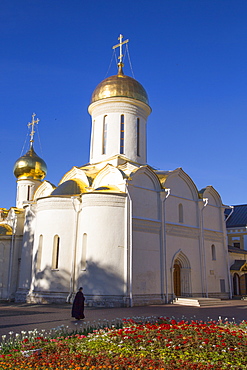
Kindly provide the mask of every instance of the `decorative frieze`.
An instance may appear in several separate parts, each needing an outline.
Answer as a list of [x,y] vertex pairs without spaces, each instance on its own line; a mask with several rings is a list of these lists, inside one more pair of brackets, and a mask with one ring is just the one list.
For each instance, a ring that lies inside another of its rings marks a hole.
[[125,205],[125,199],[126,195],[125,193],[113,194],[106,193],[94,194],[90,193],[92,194],[87,194],[83,195],[82,200],[82,208],[83,208],[95,206],[118,207],[124,207]]
[[149,233],[153,233],[157,234],[159,233],[161,228],[161,224],[160,220],[156,220],[140,218],[133,218],[133,230],[138,231],[146,232]]
[[195,227],[191,227],[182,225],[172,224],[166,224],[166,233],[169,235],[177,236],[185,238],[192,238],[197,239],[200,235],[200,229]]
[[223,232],[214,231],[210,230],[204,230],[204,236],[205,240],[216,242],[220,242],[223,243],[224,241],[224,236]]
[[[192,227],[183,225],[173,224],[166,224],[166,233],[169,235],[191,238],[197,239],[201,236],[201,232],[200,228]],[[223,232],[220,232],[212,230],[207,230],[203,230],[204,239],[210,241],[215,242],[219,242],[223,243],[224,241],[224,236]]]
[[91,114],[93,110],[94,117],[95,116],[102,115],[106,115],[106,111],[109,113],[118,113],[123,111],[123,113],[127,113],[135,115],[140,116],[145,119],[150,113],[150,107],[144,103],[140,101],[124,97],[125,98],[117,97],[111,97],[110,100],[108,99],[101,100],[97,102],[91,104],[89,108],[89,113]]
[[47,198],[38,200],[37,205],[37,212],[48,210],[59,209],[72,209],[73,207],[73,203],[71,198],[66,198],[58,197],[60,198],[51,197],[49,198]]

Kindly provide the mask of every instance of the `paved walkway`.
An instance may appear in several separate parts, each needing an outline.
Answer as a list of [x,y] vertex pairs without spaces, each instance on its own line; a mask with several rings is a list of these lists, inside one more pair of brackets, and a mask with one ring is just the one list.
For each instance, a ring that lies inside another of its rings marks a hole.
[[83,321],[90,322],[101,320],[113,320],[118,318],[123,319],[123,318],[138,317],[160,316],[180,318],[185,317],[188,319],[206,320],[208,318],[215,320],[220,316],[224,319],[226,318],[230,319],[235,318],[236,323],[247,319],[247,301],[233,300],[228,300],[219,306],[203,307],[193,307],[173,305],[156,305],[126,308],[85,308],[85,320],[78,322],[71,317],[71,305],[67,304],[60,304],[37,305],[22,303],[0,303],[0,342],[2,334],[8,334],[11,330],[15,333],[37,329],[39,330],[43,329],[48,330],[63,325],[67,326],[71,329],[75,329],[80,324],[84,325]]

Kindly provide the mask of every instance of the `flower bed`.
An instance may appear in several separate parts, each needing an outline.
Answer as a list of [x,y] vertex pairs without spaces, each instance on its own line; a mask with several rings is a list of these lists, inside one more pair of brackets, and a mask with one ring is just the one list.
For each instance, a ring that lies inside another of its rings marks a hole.
[[240,324],[219,321],[217,322],[187,321],[183,320],[179,321],[161,318],[156,320],[126,320],[114,327],[103,327],[93,330],[89,328],[68,334],[66,330],[58,331],[55,339],[55,331],[53,337],[37,336],[37,332],[7,341],[2,342],[0,355],[0,369],[86,369],[117,369],[121,370],[130,369],[194,369],[202,370],[213,369],[247,369],[247,321]]

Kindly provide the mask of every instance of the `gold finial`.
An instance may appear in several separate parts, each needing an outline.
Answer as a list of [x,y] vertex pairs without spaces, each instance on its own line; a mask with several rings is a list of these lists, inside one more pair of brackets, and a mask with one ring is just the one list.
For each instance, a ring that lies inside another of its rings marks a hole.
[[118,66],[119,65],[123,66],[122,60],[123,56],[122,51],[122,45],[128,43],[129,41],[129,39],[128,39],[124,41],[121,40],[123,40],[123,36],[121,33],[118,39],[120,41],[119,44],[116,45],[111,48],[114,49],[118,47],[120,48],[120,54],[118,58],[119,60]]
[[28,127],[32,126],[31,127],[30,138],[30,145],[31,147],[34,141],[35,125],[36,123],[37,125],[40,120],[37,117],[36,121],[35,118],[36,114],[34,112],[32,115],[32,122],[30,122],[28,123]]

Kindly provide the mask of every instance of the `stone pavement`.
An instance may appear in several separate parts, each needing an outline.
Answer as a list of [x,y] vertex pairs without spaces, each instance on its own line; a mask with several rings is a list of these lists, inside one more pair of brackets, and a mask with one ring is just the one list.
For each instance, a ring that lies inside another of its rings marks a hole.
[[1,335],[6,334],[8,335],[10,331],[17,333],[36,329],[41,330],[43,329],[48,330],[55,328],[61,325],[68,326],[70,330],[77,328],[80,324],[84,325],[83,321],[90,322],[101,320],[106,320],[110,321],[119,318],[119,319],[135,317],[163,316],[168,317],[173,317],[181,319],[183,316],[189,319],[205,320],[208,318],[215,320],[220,316],[224,319],[226,318],[230,319],[235,318],[236,323],[247,319],[247,301],[233,300],[227,300],[217,306],[205,307],[194,307],[174,305],[169,304],[165,305],[155,305],[126,308],[97,308],[85,307],[85,320],[81,321],[74,320],[71,316],[71,304],[48,304],[42,305],[38,304],[14,303],[0,303],[0,342],[1,340]]

